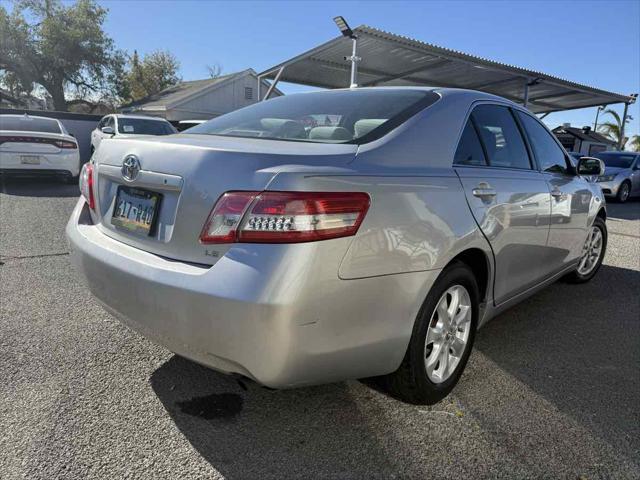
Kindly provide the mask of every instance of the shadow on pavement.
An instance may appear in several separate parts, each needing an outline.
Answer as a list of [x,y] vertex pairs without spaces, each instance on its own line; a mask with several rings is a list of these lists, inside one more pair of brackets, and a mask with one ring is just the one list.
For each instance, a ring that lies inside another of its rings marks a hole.
[[610,202],[608,202],[606,206],[608,217],[623,220],[640,220],[640,198],[629,199],[625,204]]
[[634,458],[640,448],[640,409],[637,404],[640,397],[640,272],[632,270],[603,265],[593,281],[580,285],[556,283],[525,302],[496,318],[480,331],[476,339],[475,348],[513,376],[576,420],[595,435]]
[[80,194],[78,184],[67,184],[63,179],[51,178],[33,178],[7,177],[0,174],[0,193],[16,196],[41,197],[78,197]]
[[325,478],[353,478],[388,477],[399,472],[391,460],[387,458],[367,426],[370,422],[364,418],[350,394],[346,383],[341,383],[293,390],[271,391],[251,383],[245,392],[233,378],[215,372],[175,355],[152,374],[150,381],[153,389],[176,424],[189,441],[207,461],[227,478],[305,478],[309,475]]
[[[385,447],[371,426],[393,421],[393,413],[377,409],[372,423],[372,412],[356,402],[346,383],[283,391],[269,391],[252,384],[246,392],[230,377],[222,375],[184,359],[174,356],[154,372],[150,380],[153,389],[179,429],[204,458],[227,478],[295,477],[356,478],[411,476],[417,466],[400,439],[384,437]],[[640,420],[637,402],[640,397],[640,376],[638,370],[640,355],[640,272],[604,265],[594,281],[583,285],[555,284],[495,319],[479,332],[475,348],[502,370],[507,372],[599,438],[613,446],[624,456],[634,458],[640,446]],[[489,391],[481,384],[475,385],[476,392],[463,394],[468,385],[458,385],[458,394],[471,399],[466,402],[489,435],[499,435],[495,429],[511,429],[507,423],[498,427],[491,422],[501,421],[501,412],[487,412],[495,403],[482,400],[481,395],[501,395],[500,391]],[[514,446],[516,456],[527,450],[526,445]]]

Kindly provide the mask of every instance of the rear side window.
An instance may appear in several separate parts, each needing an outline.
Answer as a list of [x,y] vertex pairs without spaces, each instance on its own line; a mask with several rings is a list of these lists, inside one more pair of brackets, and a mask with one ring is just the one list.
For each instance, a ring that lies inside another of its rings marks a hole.
[[480,105],[473,110],[472,115],[478,129],[479,134],[487,155],[489,165],[493,167],[503,167],[525,169],[531,169],[530,159],[523,139],[514,118],[507,107],[495,105]]
[[468,120],[461,137],[454,159],[454,164],[462,166],[468,165],[481,166],[485,166],[487,162],[479,139],[475,128],[470,120]]
[[58,134],[62,133],[58,121],[53,119],[37,118],[25,116],[0,116],[0,130],[19,131],[38,132],[53,133]]
[[515,111],[522,123],[531,145],[532,150],[541,169],[546,172],[563,173],[567,173],[567,166],[566,157],[563,151],[551,136],[544,126],[541,125],[539,121],[520,111]]

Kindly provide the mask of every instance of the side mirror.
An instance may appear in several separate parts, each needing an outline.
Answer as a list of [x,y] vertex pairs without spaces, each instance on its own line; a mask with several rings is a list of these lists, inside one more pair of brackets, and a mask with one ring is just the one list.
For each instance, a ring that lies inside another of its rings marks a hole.
[[600,176],[604,174],[605,170],[605,165],[603,161],[597,158],[591,157],[581,157],[578,161],[576,169],[578,175],[585,176]]
[[115,128],[106,126],[101,128],[102,133],[109,135],[114,135],[115,133],[114,129]]

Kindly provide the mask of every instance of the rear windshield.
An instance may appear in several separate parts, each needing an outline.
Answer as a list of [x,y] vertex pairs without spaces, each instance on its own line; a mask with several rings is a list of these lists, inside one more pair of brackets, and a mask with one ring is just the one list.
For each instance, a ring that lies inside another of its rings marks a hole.
[[604,162],[606,166],[617,168],[630,168],[632,165],[636,155],[630,155],[611,153],[599,153],[594,156],[600,159]]
[[25,116],[15,117],[17,116],[0,116],[0,130],[20,131],[39,132],[53,133],[58,134],[62,133],[59,125],[57,121],[53,119],[36,118]]
[[169,123],[163,121],[132,118],[118,118],[118,132],[125,134],[156,135],[167,135],[175,133],[175,132]]
[[188,133],[312,142],[319,143],[366,143],[379,138],[437,100],[439,96],[433,92],[407,89],[356,89],[352,90],[326,91],[282,96],[264,102],[260,102],[216,118],[190,129]]

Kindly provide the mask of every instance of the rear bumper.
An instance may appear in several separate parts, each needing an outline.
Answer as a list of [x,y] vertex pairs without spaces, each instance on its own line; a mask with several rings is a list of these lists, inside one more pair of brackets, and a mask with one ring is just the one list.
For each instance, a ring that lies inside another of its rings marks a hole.
[[42,177],[46,176],[61,177],[67,178],[75,176],[72,172],[66,170],[46,169],[10,169],[0,168],[0,175],[11,177]]
[[[78,176],[80,169],[80,159],[78,150],[73,150],[68,152],[52,153],[46,153],[22,154],[11,152],[2,152],[0,155],[0,173],[5,175],[24,176],[56,175],[61,176]],[[25,155],[38,157],[38,164],[25,164],[21,163],[21,157]]]
[[389,373],[398,367],[404,355],[418,311],[439,270],[352,280],[339,280],[337,273],[342,256],[334,252],[347,249],[349,238],[295,245],[240,244],[232,248],[212,266],[204,267],[168,260],[121,243],[107,236],[91,223],[84,201],[79,200],[66,229],[73,262],[84,275],[91,291],[107,309],[128,326],[174,352],[222,372],[242,374],[274,389],[329,382]]

